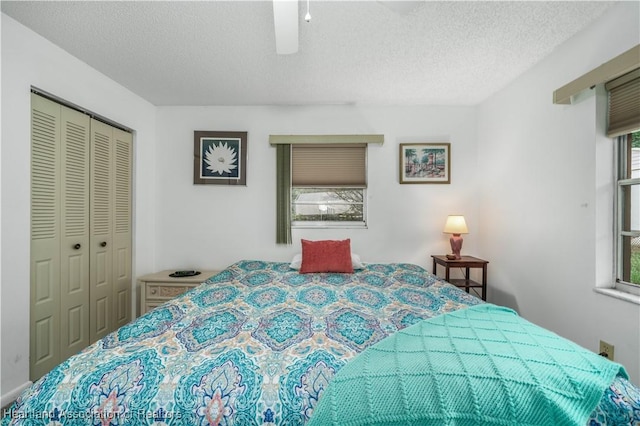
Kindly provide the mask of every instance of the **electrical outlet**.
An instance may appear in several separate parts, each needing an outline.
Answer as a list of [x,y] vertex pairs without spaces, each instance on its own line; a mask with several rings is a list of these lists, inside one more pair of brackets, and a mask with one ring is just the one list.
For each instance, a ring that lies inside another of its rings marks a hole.
[[611,361],[615,360],[614,359],[614,345],[608,343],[604,341],[600,340],[599,349],[600,356],[601,355],[606,354],[607,358]]

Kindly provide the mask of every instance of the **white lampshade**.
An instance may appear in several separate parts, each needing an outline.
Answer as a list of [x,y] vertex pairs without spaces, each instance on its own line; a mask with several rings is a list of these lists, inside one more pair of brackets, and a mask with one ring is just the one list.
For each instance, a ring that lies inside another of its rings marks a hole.
[[443,232],[451,234],[468,234],[468,229],[465,220],[464,216],[460,215],[448,215],[446,223]]

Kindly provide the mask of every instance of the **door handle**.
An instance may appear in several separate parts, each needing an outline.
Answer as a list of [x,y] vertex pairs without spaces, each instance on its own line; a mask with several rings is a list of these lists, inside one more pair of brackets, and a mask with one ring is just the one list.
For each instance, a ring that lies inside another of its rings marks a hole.
[[100,243],[101,248],[102,247],[106,247],[107,246],[107,242],[104,241]]
[[76,243],[73,247],[75,250],[79,250],[81,248],[81,244],[80,243]]

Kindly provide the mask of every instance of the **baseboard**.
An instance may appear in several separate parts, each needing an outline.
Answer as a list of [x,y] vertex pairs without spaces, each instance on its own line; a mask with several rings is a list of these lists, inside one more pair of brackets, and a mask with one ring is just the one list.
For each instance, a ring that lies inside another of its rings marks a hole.
[[0,399],[0,407],[5,407],[10,404],[14,402],[18,397],[22,391],[33,383],[29,381],[14,389],[13,390],[2,395]]

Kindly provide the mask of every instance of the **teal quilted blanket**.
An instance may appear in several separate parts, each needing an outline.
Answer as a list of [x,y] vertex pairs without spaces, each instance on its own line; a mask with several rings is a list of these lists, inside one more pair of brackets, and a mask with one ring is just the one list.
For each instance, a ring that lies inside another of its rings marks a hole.
[[513,310],[484,303],[421,321],[368,348],[340,370],[329,385],[314,412],[309,425],[408,425],[584,425],[616,374],[627,378],[624,368],[520,317]]

